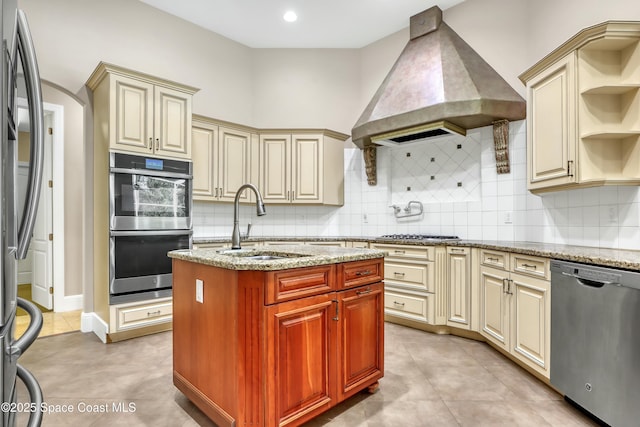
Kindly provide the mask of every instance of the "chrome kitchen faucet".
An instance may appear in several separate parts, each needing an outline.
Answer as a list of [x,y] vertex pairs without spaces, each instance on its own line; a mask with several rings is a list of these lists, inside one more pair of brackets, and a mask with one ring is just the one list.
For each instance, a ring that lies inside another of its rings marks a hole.
[[[234,225],[232,235],[232,244],[231,249],[241,249],[240,241],[241,237],[239,229],[239,198],[241,193],[248,188],[254,192],[256,196],[256,202],[257,216],[262,216],[267,215],[262,197],[259,191],[255,185],[248,183],[243,185],[237,190],[234,201]],[[248,228],[247,233],[248,234],[250,228]]]

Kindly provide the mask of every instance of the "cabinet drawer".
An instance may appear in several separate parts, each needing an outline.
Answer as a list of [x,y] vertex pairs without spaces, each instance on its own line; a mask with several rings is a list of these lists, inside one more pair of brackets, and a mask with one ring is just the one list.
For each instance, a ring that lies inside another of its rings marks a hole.
[[383,280],[384,269],[383,264],[383,258],[377,259],[351,262],[339,265],[340,270],[339,277],[339,287],[347,288],[379,282]]
[[480,259],[481,264],[491,267],[500,269],[505,270],[509,269],[509,254],[504,252],[494,251],[483,249],[480,252]]
[[371,248],[382,250],[388,252],[388,258],[407,259],[425,260],[434,261],[435,249],[433,246],[420,246],[398,245],[374,244],[370,244]]
[[336,269],[335,265],[328,265],[324,266],[320,266],[268,272],[266,276],[266,281],[265,304],[271,304],[323,293],[332,291],[336,289]]
[[434,311],[434,303],[433,294],[421,295],[416,295],[400,292],[393,290],[385,290],[385,314],[408,319],[424,323],[433,323],[432,318]]
[[172,320],[172,300],[155,303],[146,303],[142,305],[115,306],[116,327],[116,331],[118,331],[147,326],[159,323],[168,322]]
[[416,290],[434,292],[434,274],[432,262],[421,264],[399,263],[386,260],[384,270],[385,283],[393,284],[416,289]]
[[511,270],[518,273],[550,280],[550,272],[549,259],[527,255],[517,254],[511,254]]

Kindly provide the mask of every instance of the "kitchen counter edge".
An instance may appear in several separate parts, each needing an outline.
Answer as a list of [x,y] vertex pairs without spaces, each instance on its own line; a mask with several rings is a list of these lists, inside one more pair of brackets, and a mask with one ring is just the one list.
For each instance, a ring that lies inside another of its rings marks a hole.
[[[349,241],[368,242],[374,244],[386,244],[420,246],[459,246],[510,252],[597,265],[640,271],[640,251],[624,249],[603,248],[547,243],[519,241],[512,242],[504,241],[472,240],[448,240],[438,241],[430,240],[426,241],[347,236],[319,237],[310,236],[306,237],[271,237],[254,237],[246,240],[247,242],[282,241],[300,242],[305,241]],[[219,243],[227,243],[230,239],[218,238],[194,238],[194,244]]]

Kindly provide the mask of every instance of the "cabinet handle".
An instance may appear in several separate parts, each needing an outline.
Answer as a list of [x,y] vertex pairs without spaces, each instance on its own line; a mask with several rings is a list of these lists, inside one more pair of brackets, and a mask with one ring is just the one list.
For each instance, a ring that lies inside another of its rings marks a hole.
[[293,190],[291,194],[292,194],[291,201],[294,201],[295,197],[295,190]]
[[158,311],[151,312],[147,312],[147,316],[149,317],[153,316],[157,316],[161,314],[161,310],[156,310]]
[[152,150],[153,150],[153,140],[150,136],[149,141],[149,149]]
[[333,303],[335,303],[335,316],[331,319],[337,321],[339,320],[339,301],[337,300],[332,300]]
[[218,197],[221,198],[223,197],[223,188],[221,187],[219,187],[219,190]]
[[574,175],[572,171],[573,162],[574,161],[570,160],[568,161],[567,162],[567,176],[571,177],[575,176]]
[[529,269],[537,270],[537,266],[536,265],[526,264],[528,263],[524,263],[523,262],[522,267]]
[[286,200],[288,201],[292,200],[290,198],[290,191],[288,190],[287,189]]
[[509,295],[513,295],[511,288],[511,287],[513,283],[513,281],[514,280],[510,279],[508,281],[508,292],[507,292]]
[[394,253],[399,254],[405,254],[406,251],[404,250],[394,250]]
[[450,248],[451,251],[454,252],[461,252],[461,253],[465,252],[465,249],[454,248]]
[[156,150],[158,150],[160,146],[159,142],[159,138],[156,138]]
[[357,276],[364,276],[368,275],[372,273],[370,270],[366,270],[362,271],[358,271],[354,274]]
[[396,305],[403,307],[405,306],[405,303],[394,301],[393,300],[393,304]]
[[372,289],[370,288],[366,288],[368,289],[357,291],[356,290],[356,295],[360,296],[363,295],[368,294],[372,292]]
[[507,294],[507,289],[506,291],[508,279],[504,278],[502,280],[503,293],[506,294]]
[[491,262],[496,262],[496,264],[499,260],[498,258],[488,257],[487,256],[487,260]]
[[398,276],[403,277],[405,276],[405,273],[401,272],[393,272],[394,276]]

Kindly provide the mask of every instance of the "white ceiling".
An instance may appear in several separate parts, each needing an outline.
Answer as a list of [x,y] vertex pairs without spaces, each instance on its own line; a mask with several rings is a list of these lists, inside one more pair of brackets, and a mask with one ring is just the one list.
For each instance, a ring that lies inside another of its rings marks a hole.
[[[465,0],[179,0],[139,0],[149,5],[179,17],[252,48],[359,48],[387,36],[408,26],[410,17],[435,5],[444,10]],[[298,20],[293,23],[284,22],[283,15],[287,10],[294,10],[298,16]]]

